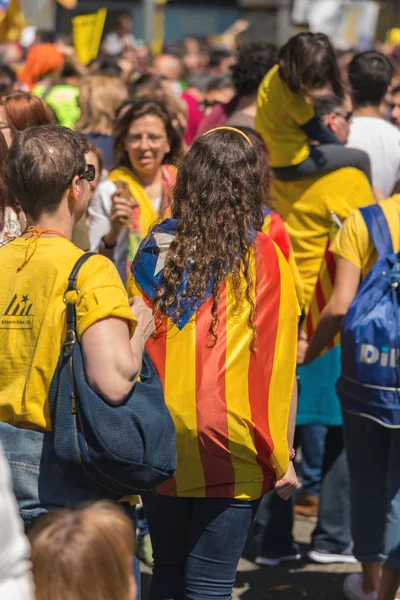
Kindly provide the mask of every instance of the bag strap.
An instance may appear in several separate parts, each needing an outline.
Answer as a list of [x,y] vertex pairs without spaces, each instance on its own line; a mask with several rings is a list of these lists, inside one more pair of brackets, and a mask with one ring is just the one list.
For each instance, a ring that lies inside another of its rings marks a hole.
[[379,203],[359,209],[367,226],[369,235],[377,251],[379,258],[382,258],[387,255],[393,253],[393,248],[392,239],[387,220],[383,211]]
[[[77,286],[77,280],[81,268],[91,256],[96,254],[92,252],[87,252],[81,256],[75,264],[68,279],[68,286],[64,295],[64,301],[66,305],[66,314],[67,328],[66,337],[64,343],[64,356],[69,356],[72,352],[73,346],[76,341],[76,312],[75,308],[77,295],[79,296],[80,292]],[[67,296],[70,292],[75,292],[74,296],[74,300],[69,300]]]

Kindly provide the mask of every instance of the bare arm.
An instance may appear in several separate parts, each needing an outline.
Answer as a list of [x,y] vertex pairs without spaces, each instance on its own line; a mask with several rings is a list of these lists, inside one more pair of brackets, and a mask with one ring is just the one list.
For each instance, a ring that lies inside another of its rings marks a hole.
[[90,386],[110,404],[115,405],[121,404],[132,389],[140,373],[142,361],[142,356],[146,342],[154,330],[154,322],[151,309],[146,306],[141,298],[134,298],[132,309],[138,321],[135,332],[131,340],[129,338],[129,327],[125,320],[113,317],[100,320],[87,329],[82,337],[83,356],[86,375]]
[[360,281],[361,272],[360,268],[343,258],[339,257],[337,263],[336,276],[332,295],[322,312],[316,329],[308,347],[304,363],[302,364],[308,364],[318,357],[322,351],[339,331],[343,317],[346,315],[349,308],[356,295]]
[[[275,486],[275,490],[278,496],[284,500],[288,500],[292,495],[298,484],[297,476],[294,467],[293,461],[290,460],[288,470],[284,477],[276,482]],[[288,427],[288,445],[291,450],[293,448],[295,428],[295,423],[297,410],[298,390],[296,377],[295,377],[290,407]]]

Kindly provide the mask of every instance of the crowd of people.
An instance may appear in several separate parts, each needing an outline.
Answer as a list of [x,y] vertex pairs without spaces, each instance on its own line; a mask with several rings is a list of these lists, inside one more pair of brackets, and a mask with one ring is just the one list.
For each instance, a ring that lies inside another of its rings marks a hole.
[[[231,598],[237,568],[249,533],[256,548],[255,563],[270,567],[302,558],[292,532],[294,514],[317,518],[307,559],[320,563],[361,563],[362,572],[347,576],[343,586],[347,600],[394,600],[400,585],[400,481],[396,450],[400,440],[400,151],[400,64],[387,47],[347,53],[345,62],[324,34],[300,32],[279,49],[269,42],[241,42],[247,23],[240,21],[220,36],[169,43],[158,57],[134,36],[131,16],[121,13],[113,31],[104,37],[99,55],[89,66],[82,65],[67,38],[39,29],[28,43],[0,48],[0,523],[0,597],[5,600],[133,600],[140,597],[140,559],[153,567],[150,600]],[[112,424],[118,414],[136,434],[135,441]],[[130,481],[130,448],[136,457],[140,446],[144,450]],[[148,402],[148,414],[135,416],[135,402]]]

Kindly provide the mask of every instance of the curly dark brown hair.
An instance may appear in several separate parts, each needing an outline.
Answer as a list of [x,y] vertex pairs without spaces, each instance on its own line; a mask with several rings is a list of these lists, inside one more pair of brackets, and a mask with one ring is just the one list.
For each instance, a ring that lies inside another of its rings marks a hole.
[[[269,206],[269,188],[266,169],[262,169],[253,145],[237,132],[226,130],[218,130],[204,135],[196,141],[181,164],[174,192],[173,217],[178,220],[177,231],[168,253],[161,286],[153,301],[153,309],[158,325],[168,316],[178,325],[189,305],[197,311],[201,306],[208,292],[212,292],[211,321],[209,335],[213,346],[217,340],[218,320],[218,305],[220,298],[220,285],[231,274],[230,289],[233,293],[235,309],[240,311],[243,301],[248,301],[251,307],[249,325],[253,332],[252,349],[255,345],[256,335],[254,320],[255,305],[254,296],[256,283],[253,279],[250,266],[251,256],[250,250],[257,232],[262,230],[264,218],[264,207]],[[178,293],[181,286],[186,281],[184,293]]]
[[164,163],[171,164],[176,164],[181,158],[183,151],[183,146],[181,137],[173,125],[173,117],[165,104],[157,100],[150,100],[147,98],[132,99],[131,107],[116,123],[114,129],[114,151],[118,165],[123,165],[131,168],[130,162],[125,149],[125,139],[128,134],[130,126],[133,122],[142,117],[149,115],[153,115],[158,117],[163,121],[171,150],[164,158]]

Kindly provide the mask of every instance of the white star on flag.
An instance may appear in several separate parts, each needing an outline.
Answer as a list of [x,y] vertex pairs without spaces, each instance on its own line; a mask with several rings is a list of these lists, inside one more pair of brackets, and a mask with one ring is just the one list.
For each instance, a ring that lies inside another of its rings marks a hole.
[[171,243],[175,236],[167,233],[159,232],[155,232],[154,237],[155,241],[159,249],[159,253],[155,269],[154,275],[156,276],[164,268],[168,251]]

